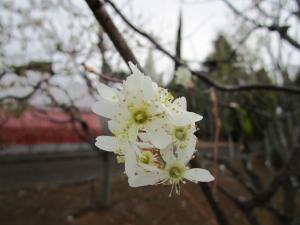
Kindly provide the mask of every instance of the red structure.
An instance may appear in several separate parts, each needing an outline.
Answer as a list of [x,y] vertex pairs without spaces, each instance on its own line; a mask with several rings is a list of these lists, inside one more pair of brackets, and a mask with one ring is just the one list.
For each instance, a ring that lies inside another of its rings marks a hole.
[[20,117],[16,117],[5,113],[0,113],[0,145],[4,146],[17,145],[49,144],[70,143],[77,143],[86,142],[89,137],[94,137],[100,135],[102,131],[101,122],[100,118],[96,115],[89,111],[81,109],[80,114],[81,120],[85,122],[89,129],[89,135],[87,135],[86,129],[84,129],[80,122],[71,122],[70,115],[57,109],[33,109],[22,113]]

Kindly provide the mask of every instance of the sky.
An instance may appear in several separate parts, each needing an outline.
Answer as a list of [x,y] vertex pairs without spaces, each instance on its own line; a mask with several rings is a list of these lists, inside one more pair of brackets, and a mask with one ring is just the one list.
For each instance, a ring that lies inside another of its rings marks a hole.
[[212,42],[225,25],[228,25],[226,18],[228,18],[230,14],[226,6],[219,0],[204,0],[185,1],[183,5],[180,0],[153,0],[149,1],[137,0],[130,1],[130,6],[124,7],[123,1],[116,1],[117,5],[121,7],[123,6],[123,11],[128,17],[132,17],[132,14],[140,14],[147,23],[143,29],[152,31],[155,34],[160,35],[162,43],[170,43],[174,44],[178,22],[178,17],[180,10],[182,10],[183,20],[183,30],[182,36],[184,41],[183,52],[183,57],[187,59],[204,59],[211,50],[211,46]]
[[[182,57],[187,60],[194,60],[203,61],[212,50],[212,45],[219,32],[222,32],[224,27],[229,24],[228,20],[232,15],[226,5],[219,0],[192,0],[188,1],[170,0],[153,0],[149,1],[141,0],[119,0],[114,2],[130,21],[138,27],[157,38],[159,42],[170,51],[174,53],[176,36],[178,24],[179,13],[182,12],[183,23],[182,36],[183,40],[182,45]],[[156,54],[158,70],[165,71],[172,71],[173,64],[165,57]],[[142,62],[145,61],[147,51],[136,50],[136,54],[140,57]],[[112,13],[114,21],[122,26],[122,22]],[[108,7],[107,7],[110,12],[114,12]]]
[[[235,16],[225,3],[221,0],[153,0],[149,1],[141,0],[115,0],[114,2],[129,19],[133,23],[142,29],[155,36],[159,37],[159,42],[163,44],[170,51],[174,53],[179,11],[182,11],[183,19],[183,28],[182,35],[183,39],[182,46],[182,58],[186,60],[197,61],[204,61],[209,54],[213,51],[213,42],[220,33],[225,33],[231,37],[240,40],[235,33],[238,29],[237,25],[239,24]],[[270,70],[269,66],[273,64],[270,60],[267,51],[257,46],[258,38],[251,38],[247,40],[247,50],[243,53],[251,55],[259,54],[262,60],[259,66],[263,65]],[[290,44],[284,43],[283,48],[284,50],[281,56],[283,60],[291,69],[290,73],[295,73],[299,68],[299,62],[300,52],[294,51]],[[172,71],[174,65],[163,57],[157,61],[157,67],[163,71]],[[277,54],[277,44],[279,39],[277,34],[274,31],[270,37],[271,47],[275,55]],[[300,26],[299,21],[291,21],[289,23],[294,25],[288,30],[300,38],[298,33]],[[249,1],[241,0],[232,0],[238,8],[245,8],[245,3],[249,3]],[[263,28],[254,33],[251,37],[257,37],[265,31]],[[144,62],[145,56],[142,52],[136,51],[137,54]],[[119,24],[118,17],[114,16],[114,20]],[[279,77],[278,83],[281,82]],[[266,21],[259,21],[263,23]],[[268,41],[267,39],[262,41]]]
[[[176,35],[178,24],[179,13],[182,12],[183,22],[182,41],[182,55],[183,59],[188,60],[204,61],[207,56],[213,51],[212,46],[219,33],[223,32],[232,34],[237,29],[234,16],[228,7],[220,0],[131,0],[112,0],[133,24],[155,37],[166,49],[174,54]],[[58,37],[64,41],[67,46],[73,47],[71,42],[69,42],[73,35],[80,39],[79,45],[84,46],[83,50],[93,48],[97,50],[97,33],[94,26],[91,30],[85,29],[85,25],[91,23],[94,19],[93,15],[84,0],[70,0],[73,4],[77,6],[77,10],[87,15],[89,18],[72,18],[66,12],[66,8],[59,10],[55,7],[42,14],[37,10],[34,9],[30,10],[30,16],[44,21],[46,18],[54,23]],[[45,55],[45,48],[36,42],[35,37],[39,33],[32,29],[29,33],[30,48],[25,51],[16,43],[17,41],[11,43],[8,48],[8,52],[13,56],[7,58],[13,64],[14,60],[18,62],[40,59]],[[131,40],[131,35],[127,33],[123,35],[141,64],[145,63],[151,44],[141,37],[140,40],[144,47],[137,46],[136,42]],[[173,73],[174,65],[166,56],[162,55],[159,51],[154,51],[154,57],[155,65],[158,72],[163,73],[167,81]],[[74,82],[85,82],[79,79],[81,74],[77,71],[83,61],[71,65],[73,77],[67,81],[66,77],[59,79],[56,82],[69,87],[75,87]],[[123,32],[129,29],[108,4],[107,9],[119,29]],[[63,60],[64,56],[58,53],[55,53],[56,47],[52,46],[54,52],[51,59],[58,62],[54,67],[65,67],[67,59]],[[124,62],[119,63],[113,58],[111,62],[113,66],[127,68]],[[15,0],[15,5],[19,7],[26,7],[26,0]],[[10,17],[2,13],[0,7],[0,19],[11,21]],[[300,55],[298,54],[289,61],[298,65]],[[92,67],[94,62],[100,62],[99,53],[97,57],[92,57],[91,63]],[[47,3],[41,0],[30,0],[36,2],[40,6]],[[51,43],[46,38],[43,39],[46,44],[51,45]],[[27,18],[20,17],[18,20],[26,22]],[[91,42],[90,35],[95,37],[93,39],[94,43],[89,44]],[[243,5],[244,0],[236,1],[241,5]],[[139,35],[131,31],[136,39]],[[70,22],[75,24],[72,29],[70,26]],[[11,0],[3,0],[9,4]],[[59,3],[59,0],[52,1]],[[82,33],[78,33],[79,28]],[[87,43],[88,47],[82,43]],[[97,68],[97,64],[93,68]],[[66,0],[62,2],[69,2]]]
[[[139,27],[157,38],[160,43],[174,53],[175,40],[180,10],[182,12],[183,22],[183,29],[182,33],[183,41],[183,58],[190,60],[203,60],[209,53],[212,49],[212,43],[218,33],[226,24],[226,14],[230,14],[224,4],[218,0],[193,0],[182,2],[178,0],[115,0],[114,2],[131,21]],[[68,42],[71,31],[68,24],[72,19],[67,14],[60,10],[50,9],[42,15],[38,9],[34,8],[30,11],[30,16],[26,18],[15,16],[11,17],[12,14],[3,15],[2,20],[9,23],[9,20],[17,22],[29,22],[32,18],[36,18],[36,21],[46,19],[53,21],[58,37],[64,41]],[[37,60],[41,60],[48,57],[47,50],[37,41],[37,36],[39,32],[29,29],[28,37],[30,42],[30,47],[23,51],[18,40],[11,42],[7,47],[8,56],[7,60],[12,64],[26,63],[26,61]],[[173,63],[164,56],[156,52],[154,54],[157,70],[164,73],[165,77],[169,78],[173,71]],[[74,83],[80,75],[80,73],[73,78],[63,76],[58,78],[52,79],[54,83],[59,83],[70,91],[79,89]],[[137,48],[131,40],[126,39],[143,66],[148,54],[148,49],[141,48]],[[71,0],[72,3],[77,6],[77,9],[89,15],[92,20],[93,16],[84,0]],[[107,9],[120,30],[124,29],[125,25],[108,5]],[[16,93],[21,96],[29,91],[24,87],[17,88],[15,87],[0,94],[1,95]],[[29,1],[15,0],[14,3],[16,7],[25,8],[30,8]],[[59,54],[52,55],[50,50],[50,58],[55,61],[59,61],[64,57]],[[17,77],[12,75],[1,82],[12,83]],[[36,83],[35,74],[31,74],[28,78],[30,83]],[[64,66],[65,62],[63,59],[61,63],[54,64],[54,69],[60,65]],[[43,2],[36,0],[37,5],[41,7]],[[77,17],[75,24],[81,24]],[[86,42],[83,36],[81,36],[82,42]],[[84,30],[85,35],[91,31]],[[99,58],[94,58],[94,60],[99,62]],[[77,37],[79,32],[74,32]],[[83,102],[90,104],[88,100]],[[123,67],[127,69],[124,62]],[[20,83],[27,82],[19,80]],[[8,5],[11,1],[6,1]],[[151,46],[149,43],[145,46]],[[36,101],[41,102],[38,98]],[[82,22],[88,23],[86,20]]]

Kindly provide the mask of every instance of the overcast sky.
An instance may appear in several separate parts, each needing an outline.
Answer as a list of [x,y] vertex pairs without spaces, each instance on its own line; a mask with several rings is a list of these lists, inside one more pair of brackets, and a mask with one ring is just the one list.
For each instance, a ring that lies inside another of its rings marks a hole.
[[[230,15],[226,6],[220,0],[205,0],[187,1],[183,4],[178,0],[115,0],[115,3],[132,22],[142,29],[158,38],[159,42],[170,51],[174,52],[175,41],[178,24],[178,16],[181,9],[183,17],[183,58],[191,60],[203,60],[211,51],[212,43],[220,30],[229,23],[226,20],[226,15]],[[29,30],[29,39],[30,48],[23,51],[18,40],[11,42],[7,47],[7,60],[9,64],[21,64],[33,60],[43,60],[48,54],[45,48],[41,46],[35,37],[38,31]],[[33,7],[30,13],[30,18],[34,17],[53,21],[58,33],[58,37],[68,41],[68,33],[72,32],[68,26],[69,22],[79,23],[77,18],[75,21],[66,14],[59,10],[50,9],[42,15]],[[173,63],[167,57],[160,55],[156,52],[155,57],[156,68],[168,78],[173,73]],[[126,39],[133,48],[134,53],[142,64],[144,64],[149,49],[137,48],[131,40]],[[73,4],[82,12],[92,15],[84,0],[80,1],[76,0],[72,0]],[[8,13],[0,19],[9,23],[10,18],[22,22],[31,21],[27,16],[18,17]],[[114,21],[121,30],[127,28],[109,6],[106,7],[112,16]],[[27,8],[31,8],[30,1],[18,0],[14,0],[15,7]],[[65,78],[61,78],[58,83],[63,84],[69,87],[73,87],[74,78],[68,82]],[[1,94],[14,93],[18,92],[21,95],[29,90],[13,88],[6,93],[2,92]],[[49,54],[51,59],[57,60],[58,56]],[[40,6],[43,1],[36,1],[36,5]],[[82,75],[74,73],[75,78]],[[90,32],[88,29],[83,32],[86,33]],[[94,60],[99,62],[99,57]],[[8,5],[11,1],[5,1]],[[113,66],[119,65],[113,62]],[[151,46],[149,43],[145,46]],[[36,81],[30,77],[30,80]],[[75,32],[77,36],[79,32]],[[84,39],[80,35],[80,39]]]
[[212,42],[216,37],[217,33],[225,26],[228,25],[228,21],[225,16],[230,14],[226,6],[220,0],[209,0],[187,1],[183,4],[178,0],[153,0],[149,1],[137,0],[130,0],[130,6],[126,6],[123,2],[127,2],[126,1],[115,1],[119,6],[123,8],[124,13],[129,17],[133,14],[141,14],[143,21],[148,21],[144,29],[150,30],[161,37],[161,41],[166,43],[170,42],[174,43],[178,22],[178,17],[180,9],[182,9],[183,17],[183,37],[184,41],[183,56],[188,59],[203,59],[210,51]]
[[[202,61],[212,52],[212,45],[217,36],[220,32],[224,32],[235,35],[237,28],[235,24],[236,19],[228,7],[220,0],[187,0],[183,1],[177,0],[115,0],[113,1],[132,23],[154,36],[165,48],[174,53],[175,46],[176,32],[178,25],[178,16],[180,11],[182,11],[183,19],[183,42],[182,55],[184,59]],[[88,20],[81,20],[79,23],[79,18],[71,18],[66,12],[67,7],[59,11],[56,7],[41,15],[35,11],[37,17],[46,18],[53,21],[60,39],[65,40],[67,47],[72,42],[68,43],[69,39],[69,33],[72,33],[84,43],[91,43],[83,35],[87,36],[90,33],[97,37],[95,26],[92,30],[87,30],[83,27],[80,28],[83,33],[70,29],[68,23],[81,24],[88,23]],[[41,59],[45,48],[41,47],[33,37],[36,32],[29,31],[30,47],[27,51],[23,51],[16,42],[12,42],[7,52],[14,56],[8,58],[11,64],[18,59],[26,61]],[[132,41],[129,35],[124,35],[134,53],[138,58],[143,66],[148,52],[148,47],[152,45],[144,39],[141,39],[145,47],[137,47],[136,42]],[[157,69],[167,75],[171,75],[173,71],[173,63],[165,56],[155,51],[154,59]],[[84,0],[71,0],[71,2],[77,6],[77,10],[89,16],[89,20],[94,20],[93,15]],[[108,4],[107,9],[120,30],[130,30],[114,12]],[[15,0],[15,6],[27,5],[30,9],[29,0]],[[297,65],[299,60],[299,55],[298,53],[289,61]],[[112,65],[117,68],[120,65],[126,69],[125,63],[117,63],[112,60]],[[245,5],[245,0],[234,0],[235,4]],[[46,2],[40,0],[35,0],[39,6]],[[56,61],[59,57],[54,53],[51,57]],[[91,59],[99,63],[99,56]],[[9,16],[2,16],[3,20],[9,20]],[[140,36],[132,31],[135,38]],[[27,17],[20,19],[26,23]],[[4,0],[8,5],[11,0]],[[256,46],[256,42],[252,42],[252,46]],[[289,50],[288,45],[283,48]],[[18,50],[21,54],[15,54]],[[90,46],[84,48],[87,49],[92,47]],[[63,60],[62,65],[66,64]],[[255,49],[251,50],[256,53]],[[73,67],[77,68],[75,64]]]
[[[178,24],[178,17],[180,10],[182,10],[183,20],[183,31],[182,35],[183,39],[182,54],[183,58],[189,60],[196,60],[203,61],[212,50],[212,44],[219,32],[223,31],[223,28],[230,23],[229,19],[232,15],[226,5],[219,0],[192,0],[183,2],[179,0],[153,0],[149,1],[141,0],[119,0],[114,2],[129,19],[135,24],[150,33],[156,37],[159,37],[159,42],[163,44],[170,51],[174,52],[175,41]],[[158,69],[165,70],[169,70],[172,68],[172,64],[168,62],[166,58],[162,58],[161,60],[158,60]],[[142,62],[145,58],[144,52],[137,51],[136,54],[142,56]],[[114,20],[119,24],[118,17],[114,16]]]

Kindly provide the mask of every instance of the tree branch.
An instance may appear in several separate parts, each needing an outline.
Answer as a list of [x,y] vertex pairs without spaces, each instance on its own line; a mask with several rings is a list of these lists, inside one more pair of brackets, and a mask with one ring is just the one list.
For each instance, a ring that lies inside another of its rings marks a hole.
[[[216,201],[210,188],[207,183],[201,183],[200,181],[199,185],[205,196],[211,208],[215,215],[217,220],[220,225],[229,225],[229,223],[222,209],[221,209]],[[200,164],[198,158],[194,158],[191,162],[191,166],[197,168],[202,167],[198,164]]]
[[182,61],[175,56],[174,56],[164,48],[153,38],[150,35],[134,26],[123,14],[112,1],[108,0],[103,0],[112,6],[115,11],[128,26],[136,32],[145,38],[149,41],[160,51],[166,55],[178,65],[184,66],[191,71],[192,74],[200,79],[205,83],[210,86],[214,87],[219,90],[225,92],[238,92],[254,90],[259,91],[270,91],[283,92],[291,94],[295,94],[300,95],[300,89],[292,87],[287,87],[271,85],[256,84],[250,85],[243,85],[237,86],[223,85],[219,84],[212,80],[205,74],[199,71],[195,71],[189,68],[187,64]]
[[40,88],[42,84],[48,80],[47,78],[46,80],[42,80],[37,83],[36,85],[32,86],[32,91],[31,91],[25,95],[22,96],[8,95],[1,97],[0,98],[0,102],[4,101],[9,100],[24,101],[32,97]]
[[102,1],[96,0],[86,0],[86,2],[90,8],[99,23],[103,28],[108,35],[110,39],[113,43],[119,53],[126,63],[128,66],[128,62],[130,61],[135,64],[141,69],[140,65],[139,64],[134,55],[129,47],[121,34],[117,28],[109,15],[104,7],[104,5]]
[[246,21],[251,23],[257,27],[266,29],[270,31],[276,31],[282,39],[286,40],[287,42],[296,48],[300,50],[300,44],[287,33],[288,31],[289,26],[280,26],[275,24],[269,25],[262,24],[257,22],[257,21],[250,18],[246,16],[236,8],[227,0],[223,0],[223,1],[235,14],[239,16]]

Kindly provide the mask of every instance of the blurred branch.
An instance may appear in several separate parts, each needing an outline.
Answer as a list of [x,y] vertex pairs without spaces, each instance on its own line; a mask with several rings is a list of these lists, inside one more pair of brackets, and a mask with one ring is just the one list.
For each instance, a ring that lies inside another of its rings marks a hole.
[[206,219],[209,220],[208,216],[207,215],[204,210],[199,203],[189,191],[183,186],[181,187],[183,196],[185,197],[194,208],[199,214],[200,215]]
[[231,63],[229,62],[237,55],[238,51],[238,50],[242,44],[246,42],[250,37],[253,32],[257,30],[257,27],[253,27],[255,28],[250,29],[244,36],[241,40],[239,40],[235,48],[231,50],[231,51],[228,57],[224,59],[220,60],[207,60],[203,62],[202,63],[202,64],[207,65],[211,67],[213,67],[213,66],[217,68],[219,64]]
[[289,174],[292,167],[297,161],[300,148],[299,146],[295,146],[292,151],[286,163],[284,168],[276,175],[271,183],[268,188],[264,191],[258,194],[254,197],[245,203],[249,208],[253,208],[261,205],[270,200],[274,195],[282,184],[288,179],[289,179]]
[[[289,174],[292,167],[297,161],[300,148],[298,145],[292,151],[289,157],[289,159],[286,163],[284,168],[275,176],[273,180],[265,190],[259,193],[255,193],[253,197],[248,200],[244,201],[232,195],[223,188],[224,187],[219,186],[220,192],[224,194],[228,198],[244,213],[250,223],[256,225],[258,224],[258,221],[253,217],[252,212],[255,208],[263,207],[264,208],[275,215],[281,222],[286,222],[290,220],[290,217],[286,215],[279,210],[273,207],[268,203],[278,190],[285,181],[289,178]],[[224,160],[225,164],[228,165],[228,163]],[[239,181],[244,182],[240,178]],[[211,159],[213,158],[208,158]]]
[[7,71],[2,71],[0,74],[0,80],[6,75]]
[[291,219],[288,215],[284,214],[281,210],[276,208],[271,204],[266,204],[265,203],[264,208],[272,214],[280,221],[281,221],[282,224],[290,224]]
[[300,0],[295,0],[295,1],[297,5],[298,10],[295,12],[293,13],[298,17],[296,18],[300,19]]
[[248,17],[243,13],[233,6],[234,5],[227,0],[223,0],[224,3],[237,15],[246,21],[251,23],[257,27],[266,29],[270,31],[274,31],[278,33],[281,38],[285,40],[291,45],[300,50],[300,43],[299,43],[288,34],[288,32],[289,26],[281,26],[274,23],[275,24],[268,25],[262,24],[257,22],[257,20],[252,19]]
[[[228,92],[238,92],[255,90],[258,91],[274,91],[300,95],[300,89],[292,87],[279,86],[271,85],[256,84],[250,85],[240,85],[236,86],[224,85],[219,84],[212,80],[205,74],[199,71],[195,71],[189,68],[187,64],[182,61],[175,56],[174,56],[164,48],[153,38],[145,32],[139,29],[130,22],[117,7],[113,2],[109,0],[105,0],[105,2],[109,3],[126,24],[136,32],[151,42],[155,47],[166,55],[172,60],[179,65],[187,67],[191,72],[195,76],[202,80],[206,84],[215,88],[221,91]],[[99,12],[97,18],[100,24],[104,22],[102,17],[100,22],[99,20],[102,15]],[[121,52],[123,49],[117,49],[122,56]],[[114,38],[113,35],[108,35],[112,38]],[[93,5],[89,6],[93,8]],[[119,32],[118,35],[122,35]],[[110,30],[106,32],[111,32]]]
[[103,80],[108,81],[106,82],[122,83],[122,80],[115,78],[114,78],[111,76],[101,73],[100,73],[96,71],[91,67],[86,64],[83,64],[83,66],[86,72],[88,72],[93,73],[97,75]]
[[[300,148],[299,146],[295,146],[290,154],[289,158],[285,164],[285,167],[277,174],[275,176],[272,181],[267,188],[260,192],[256,191],[250,186],[249,187],[248,181],[243,178],[240,174],[240,172],[231,167],[228,161],[224,159],[218,159],[219,163],[224,164],[228,170],[232,173],[234,179],[236,179],[240,184],[243,187],[253,195],[249,200],[241,200],[235,196],[232,195],[223,188],[224,187],[219,186],[219,191],[223,194],[233,202],[247,217],[248,221],[252,224],[258,224],[255,218],[251,215],[253,210],[260,207],[264,208],[271,213],[275,215],[276,218],[284,224],[291,220],[291,218],[278,209],[273,207],[271,201],[272,197],[276,194],[279,189],[290,177],[290,171],[297,161]],[[213,157],[210,155],[204,155],[201,157],[209,160],[213,160]],[[262,189],[262,187],[259,188]]]
[[[182,12],[180,9],[179,20],[177,33],[176,42],[176,59],[177,57],[180,61],[181,60],[181,56],[182,40]],[[180,65],[176,62],[175,63],[175,72]]]
[[110,16],[107,12],[102,1],[96,0],[86,0],[86,2],[90,8],[99,23],[103,28],[108,35],[110,39],[113,43],[119,53],[124,60],[127,65],[130,61],[135,64],[141,69],[141,67],[135,57],[133,53],[129,47],[121,34],[115,25]]
[[[215,199],[211,190],[208,184],[200,182],[199,185],[214,214],[215,215],[217,220],[220,225],[229,225],[229,223],[223,211]],[[201,167],[200,164],[199,160],[198,158],[194,158],[191,162],[191,166],[197,168]]]
[[215,179],[213,182],[213,192],[216,192],[218,187],[217,180],[218,182],[219,166],[219,160],[218,162],[219,150],[220,135],[221,127],[221,121],[218,106],[218,97],[216,92],[213,88],[210,93],[211,105],[211,109],[214,119],[215,130],[214,134],[215,134],[214,140],[213,153],[214,154],[213,161],[214,174]]
[[[61,88],[57,85],[50,85],[52,86],[60,89],[68,97],[69,103],[69,104],[62,103],[58,102],[48,89],[44,90],[47,95],[55,106],[61,109],[67,114],[70,116],[69,122],[73,125],[74,129],[80,137],[84,139],[90,145],[92,149],[96,149],[95,145],[94,144],[94,138],[95,138],[92,134],[91,130],[89,126],[81,117],[80,110],[75,106],[74,102],[71,97],[66,90]],[[81,127],[81,131],[76,125],[76,122]]]
[[30,98],[39,90],[43,83],[47,82],[49,80],[47,79],[43,79],[45,80],[40,80],[36,85],[32,86],[32,91],[31,91],[25,95],[22,96],[8,95],[0,97],[0,102],[7,100],[11,100],[22,101],[28,100]]
[[[223,164],[229,171],[232,175],[233,178],[246,190],[250,193],[254,195],[255,194],[256,194],[255,190],[251,185],[248,179],[246,179],[241,175],[241,171],[239,171],[232,167],[228,161],[228,160],[218,157],[218,164]],[[214,157],[210,155],[206,154],[205,155],[201,155],[202,158],[212,161]]]
[[59,119],[57,119],[48,114],[48,112],[50,111],[37,108],[33,108],[36,109],[33,112],[34,116],[44,119],[46,119],[52,123],[57,124],[67,124],[72,122],[72,120],[70,119],[63,120]]
[[52,62],[42,61],[31,61],[26,64],[20,65],[11,65],[10,67],[15,73],[19,75],[23,75],[27,70],[29,70],[48,73],[50,74],[54,74],[54,73],[52,69]]
[[104,73],[111,73],[112,71],[110,64],[109,64],[105,54],[107,50],[104,39],[104,33],[101,29],[101,32],[99,32],[99,40],[97,45],[100,51],[102,63],[101,68],[101,72]]
[[250,209],[246,208],[242,201],[241,201],[237,198],[233,196],[222,187],[219,187],[221,193],[223,194],[235,204],[243,213],[247,219],[250,224],[255,225],[260,225],[260,224],[256,218],[252,213]]

